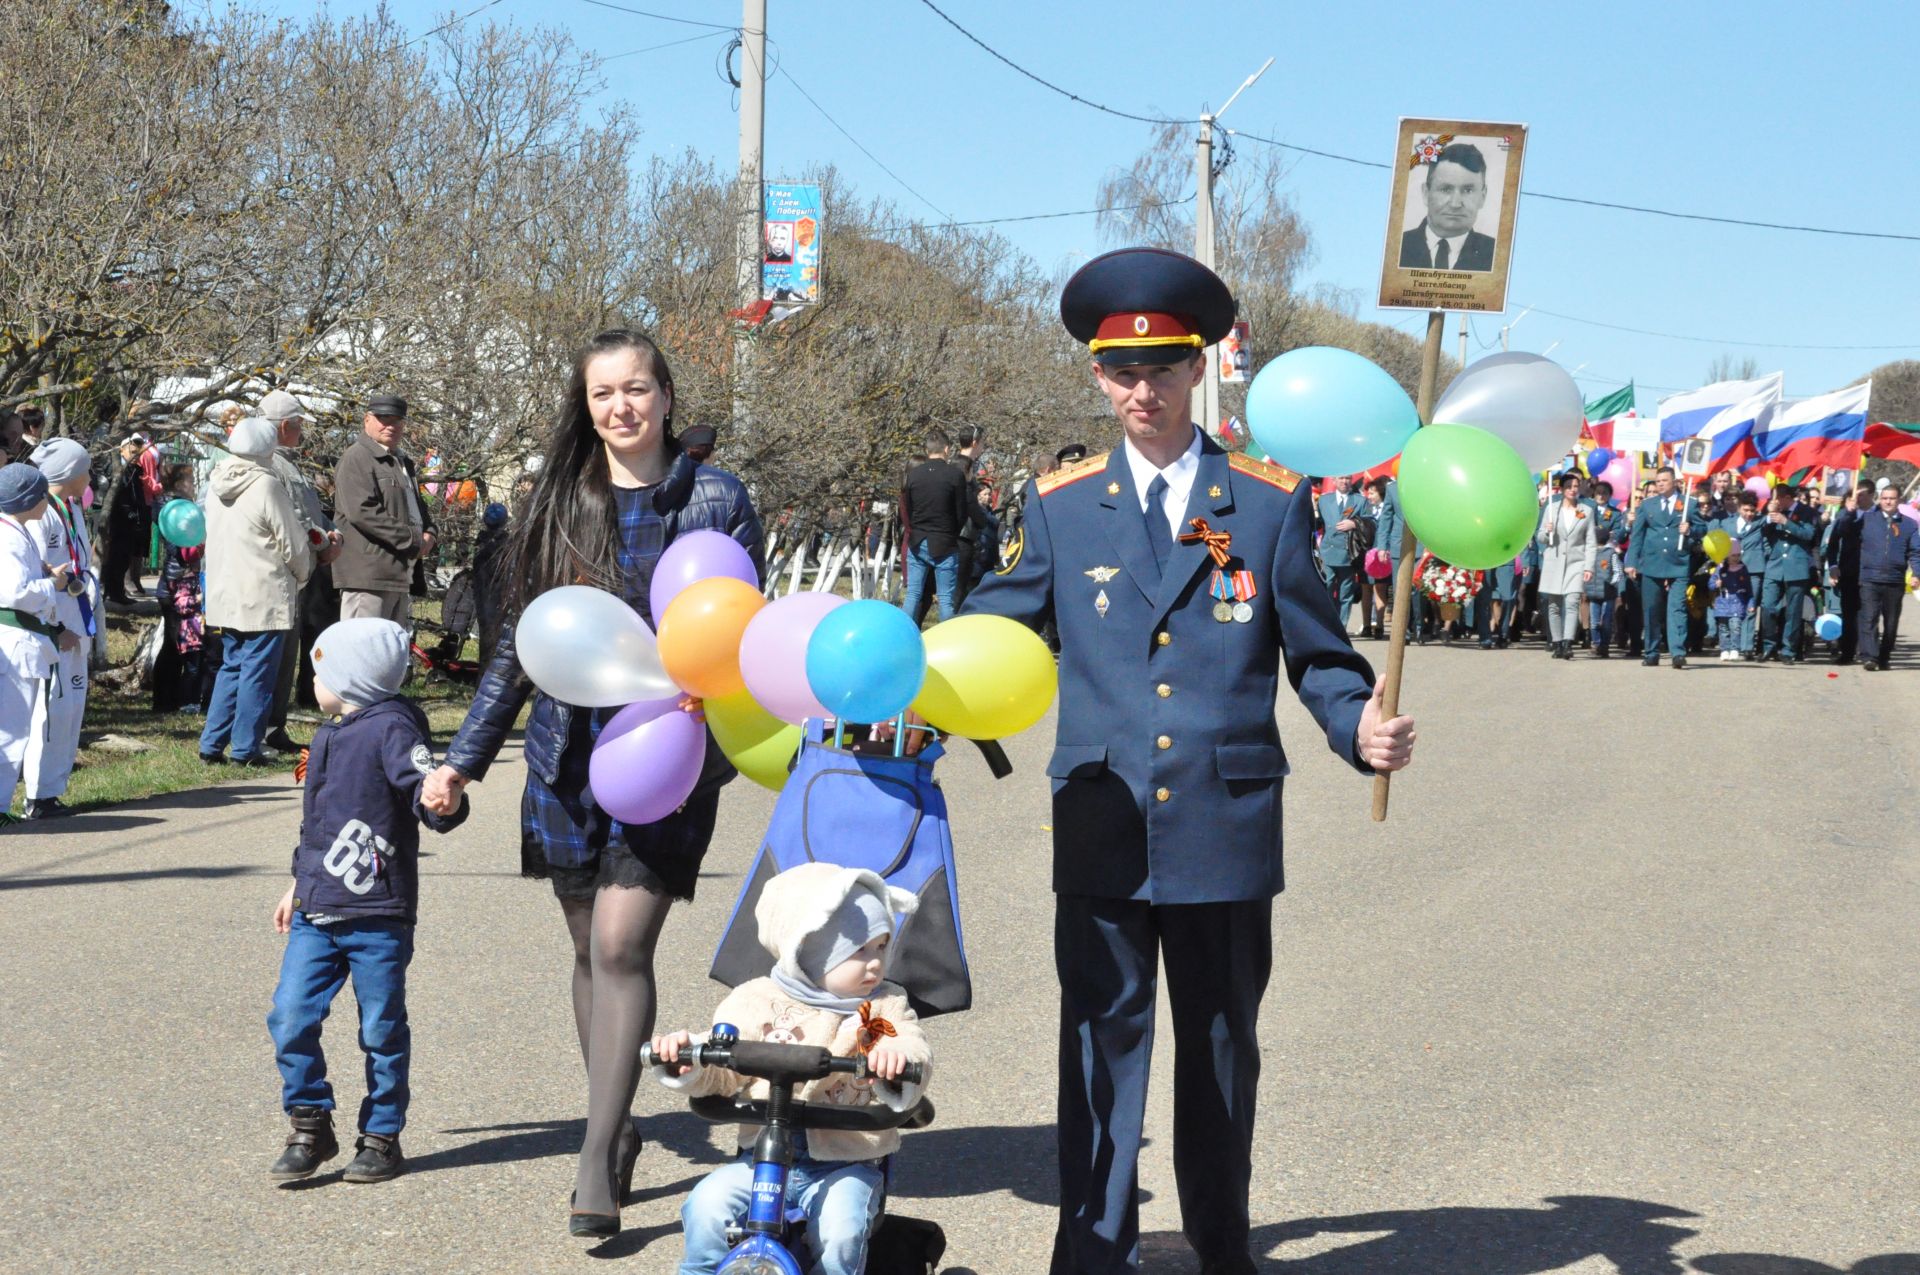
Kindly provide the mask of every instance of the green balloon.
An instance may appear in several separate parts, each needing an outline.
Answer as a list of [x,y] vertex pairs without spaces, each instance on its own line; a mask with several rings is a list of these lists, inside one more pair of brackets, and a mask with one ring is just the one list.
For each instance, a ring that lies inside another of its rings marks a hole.
[[1523,550],[1534,533],[1540,513],[1535,480],[1525,461],[1509,444],[1489,431],[1457,424],[1433,424],[1420,429],[1408,443],[1401,457],[1398,479],[1399,497],[1409,526],[1430,551],[1448,564],[1483,571],[1509,563]]

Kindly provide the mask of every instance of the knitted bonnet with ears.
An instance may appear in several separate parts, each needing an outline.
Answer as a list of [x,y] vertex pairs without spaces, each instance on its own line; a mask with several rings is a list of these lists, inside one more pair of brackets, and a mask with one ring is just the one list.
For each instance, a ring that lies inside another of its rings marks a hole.
[[801,950],[807,939],[833,922],[852,897],[864,891],[882,903],[889,917],[911,915],[919,904],[915,894],[889,885],[871,870],[809,862],[784,871],[768,881],[754,910],[761,945],[774,956],[777,966],[792,978],[813,982],[821,971],[808,971],[801,965]]

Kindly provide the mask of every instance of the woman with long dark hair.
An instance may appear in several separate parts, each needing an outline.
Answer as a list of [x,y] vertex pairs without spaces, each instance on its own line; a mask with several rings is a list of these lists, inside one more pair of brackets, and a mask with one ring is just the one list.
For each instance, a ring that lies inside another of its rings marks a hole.
[[660,350],[640,333],[616,329],[597,335],[575,359],[564,405],[531,496],[509,537],[502,574],[508,623],[444,764],[428,779],[424,799],[429,808],[453,808],[466,784],[483,778],[530,693],[535,701],[525,730],[526,788],[522,808],[522,872],[551,881],[575,947],[571,1000],[588,1076],[588,1116],[569,1217],[570,1233],[597,1238],[614,1234],[640,1145],[629,1112],[639,1072],[638,1049],[653,1031],[656,1003],[652,956],[672,900],[691,898],[714,825],[719,788],[736,774],[710,738],[701,779],[683,807],[654,824],[626,825],[595,805],[587,784],[589,758],[596,736],[616,710],[576,708],[535,691],[519,664],[511,624],[533,598],[558,586],[589,583],[621,597],[653,626],[648,599],[653,569],[662,551],[679,534],[702,528],[723,531],[744,546],[764,574],[762,529],[741,482],[731,474],[695,463],[671,434],[674,399],[672,375]]

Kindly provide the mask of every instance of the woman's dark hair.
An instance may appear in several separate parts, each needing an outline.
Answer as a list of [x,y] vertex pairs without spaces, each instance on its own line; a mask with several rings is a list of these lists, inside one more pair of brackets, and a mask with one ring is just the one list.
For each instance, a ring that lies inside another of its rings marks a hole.
[[161,474],[162,490],[170,492],[178,490],[182,482],[191,480],[193,473],[191,464],[176,464],[166,467]]
[[[648,337],[629,329],[612,329],[596,335],[576,354],[564,398],[533,489],[511,532],[505,555],[505,604],[508,615],[516,615],[536,596],[553,588],[580,583],[620,592],[616,554],[616,512],[605,448],[593,426],[587,398],[585,366],[596,357],[621,350],[635,350],[646,358],[651,376],[672,400],[673,378],[664,355]],[[671,452],[674,446],[671,405],[665,421],[665,442]]]

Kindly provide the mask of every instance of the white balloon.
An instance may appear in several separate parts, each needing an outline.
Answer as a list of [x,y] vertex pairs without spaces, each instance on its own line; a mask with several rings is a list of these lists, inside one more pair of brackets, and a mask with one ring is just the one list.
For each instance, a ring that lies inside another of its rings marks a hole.
[[636,612],[619,598],[595,587],[576,585],[557,588],[539,595],[526,608],[515,627],[514,639],[521,666],[540,691],[561,702],[584,707],[610,707],[679,695],[679,691],[666,672],[658,653],[655,635]]
[[1452,382],[1433,410],[1433,422],[1468,425],[1491,432],[1513,447],[1535,473],[1555,466],[1574,447],[1584,420],[1584,401],[1572,377],[1556,364],[1540,355],[1522,352],[1504,352],[1483,358],[1465,368]]

